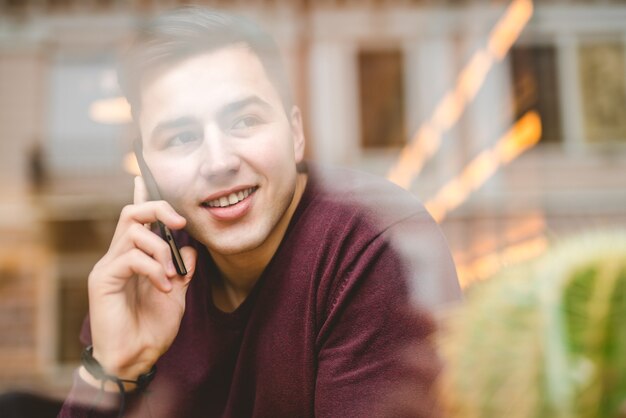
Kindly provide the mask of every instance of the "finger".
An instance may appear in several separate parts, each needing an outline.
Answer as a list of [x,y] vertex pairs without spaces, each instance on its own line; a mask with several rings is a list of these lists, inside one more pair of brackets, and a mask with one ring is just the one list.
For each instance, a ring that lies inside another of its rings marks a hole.
[[135,248],[139,249],[151,257],[157,260],[163,267],[168,277],[172,277],[176,275],[176,270],[173,263],[170,247],[161,237],[152,231],[147,229],[139,224],[132,224],[126,231],[123,239],[114,240],[109,250],[110,257],[117,257]]
[[188,273],[184,276],[176,276],[170,280],[172,285],[172,294],[176,295],[184,305],[185,297],[190,282],[194,275],[197,259],[197,251],[193,248],[188,246],[182,248],[180,251]]
[[[143,203],[149,200],[149,194],[146,186],[142,176],[135,176],[134,181],[134,196],[133,200],[134,204],[138,204]],[[148,224],[143,225],[147,228],[151,226]]]
[[[187,269],[187,275],[182,276],[175,274],[169,280],[173,294],[180,298],[183,303],[188,286],[194,274],[197,261],[197,252],[194,247],[187,246],[180,249],[181,256]],[[144,281],[137,284],[143,287],[151,285],[145,281]]]
[[160,201],[150,201],[139,204],[129,205],[125,206],[122,210],[118,226],[127,227],[131,224],[136,223],[143,224],[156,222],[157,220],[162,222],[172,230],[182,229],[186,223],[186,219],[177,213],[168,202],[162,200]]
[[126,236],[127,230],[137,223],[143,226],[156,222],[158,219],[173,230],[181,229],[185,226],[186,222],[185,218],[176,213],[169,203],[162,201],[148,202],[140,204],[127,205],[122,210],[112,239],[110,248],[115,248],[116,244]]
[[134,204],[138,204],[143,203],[149,201],[149,197],[147,189],[144,182],[143,177],[137,175],[134,179]]
[[197,253],[196,249],[190,246],[187,246],[180,249],[181,256],[183,259],[185,266],[187,270],[187,274],[183,277],[184,284],[187,284],[192,278],[194,274],[197,260]]
[[142,251],[136,248],[129,251],[115,260],[111,265],[111,275],[126,281],[135,276],[142,276],[148,278],[151,283],[159,290],[166,293],[172,290],[172,285],[166,275],[162,265],[157,261]]

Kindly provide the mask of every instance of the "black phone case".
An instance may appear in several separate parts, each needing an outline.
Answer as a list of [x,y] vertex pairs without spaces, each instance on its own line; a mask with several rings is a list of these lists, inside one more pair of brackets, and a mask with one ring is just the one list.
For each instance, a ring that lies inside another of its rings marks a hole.
[[[135,154],[140,171],[148,192],[149,198],[151,200],[162,200],[156,182],[153,177],[151,172],[147,166],[143,157],[143,152],[141,143],[141,139],[136,139],[133,144]],[[162,222],[157,221],[161,237],[167,242],[170,248],[174,265],[178,274],[183,276],[187,274],[187,270],[182,258],[178,247],[170,230]]]

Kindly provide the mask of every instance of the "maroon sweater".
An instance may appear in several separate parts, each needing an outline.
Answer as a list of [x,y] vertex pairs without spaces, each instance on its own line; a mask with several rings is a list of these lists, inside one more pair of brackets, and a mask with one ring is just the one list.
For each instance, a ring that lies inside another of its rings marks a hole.
[[[280,246],[246,300],[232,313],[221,312],[212,302],[211,283],[219,274],[205,247],[186,236],[179,237],[196,247],[199,254],[196,272],[187,294],[187,307],[177,336],[172,346],[157,362],[158,373],[146,393],[135,393],[127,397],[127,417],[296,417],[436,416],[430,392],[440,366],[429,339],[434,327],[430,316],[415,304],[421,289],[433,289],[433,281],[445,284],[446,291],[439,293],[438,302],[457,298],[459,293],[453,266],[444,241],[437,227],[422,207],[406,193],[384,182],[366,180],[352,172],[340,170],[330,172],[331,182],[339,188],[329,187],[320,174],[311,173],[307,187]],[[98,390],[88,387],[76,374],[74,386],[61,412],[60,417],[114,417],[117,412],[118,395],[98,396]],[[408,262],[401,257],[407,253],[392,242],[394,230],[417,238],[432,256],[422,254],[418,258],[421,263],[434,263],[419,271],[442,273],[432,277],[421,277],[414,270],[415,260]],[[87,344],[90,338],[86,326],[82,341]],[[86,413],[95,401],[99,410]]]

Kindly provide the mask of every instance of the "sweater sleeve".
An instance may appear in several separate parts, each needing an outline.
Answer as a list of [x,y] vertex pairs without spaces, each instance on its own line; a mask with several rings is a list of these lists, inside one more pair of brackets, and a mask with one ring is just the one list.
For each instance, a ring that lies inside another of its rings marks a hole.
[[61,418],[113,418],[118,416],[120,404],[120,394],[105,392],[88,384],[81,378],[77,369],[74,373],[74,379],[72,388],[62,407],[58,417]]
[[[118,417],[121,405],[121,395],[118,393],[106,392],[90,385],[82,379],[76,369],[74,373],[73,381],[73,385],[63,404],[60,412],[58,418],[111,418]],[[87,316],[83,324],[80,336],[81,343],[85,346],[91,345],[91,334],[90,330],[89,317]],[[135,392],[130,392],[125,395],[126,410],[128,410],[139,395]]]
[[[118,394],[106,393],[90,385],[83,380],[76,369],[73,378],[73,385],[69,393],[64,402],[58,417],[61,418],[101,418],[116,417],[119,408],[120,400]],[[88,346],[91,342],[91,336],[89,320],[88,314],[84,320],[81,330],[80,336],[80,340],[83,346]]]
[[411,305],[406,279],[407,275],[398,256],[382,239],[378,238],[355,257],[353,262],[338,272],[337,283],[329,298],[323,324],[318,335],[318,370],[316,384],[315,417],[369,417],[437,417],[438,413],[432,390],[441,366],[431,339],[434,329],[434,322],[428,312]]

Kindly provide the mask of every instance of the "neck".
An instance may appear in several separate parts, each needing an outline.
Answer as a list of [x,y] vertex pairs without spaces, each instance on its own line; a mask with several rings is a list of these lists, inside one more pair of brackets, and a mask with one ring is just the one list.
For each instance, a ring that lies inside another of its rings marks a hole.
[[305,188],[307,180],[307,174],[299,173],[296,179],[296,186],[293,198],[285,213],[281,218],[274,230],[261,246],[245,253],[226,255],[210,252],[222,276],[222,281],[213,287],[214,293],[214,301],[219,308],[225,311],[231,311],[237,308],[249,294],[257,281],[277,250],[285,234],[290,221],[299,203]]

